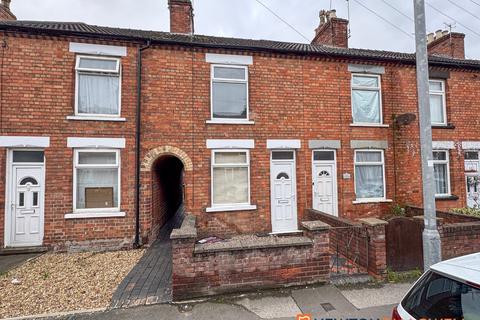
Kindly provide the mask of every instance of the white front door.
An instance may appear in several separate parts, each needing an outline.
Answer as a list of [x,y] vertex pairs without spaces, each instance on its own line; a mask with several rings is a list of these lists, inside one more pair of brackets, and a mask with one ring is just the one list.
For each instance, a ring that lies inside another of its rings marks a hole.
[[336,216],[338,216],[337,185],[336,172],[335,151],[329,150],[330,151],[314,151],[312,167],[313,165],[312,175],[313,179],[312,183],[313,187],[313,209]]
[[467,174],[466,177],[467,199],[467,207],[472,208],[479,208],[480,204],[480,175],[476,174]]
[[295,156],[294,151],[272,151],[271,168],[271,208],[272,230],[273,233],[284,233],[293,232],[298,230],[296,191],[296,175]]
[[9,204],[6,205],[9,207],[9,229],[10,241],[6,244],[13,247],[30,246],[37,246],[42,245],[43,238],[44,210],[44,165],[12,164],[10,174]]

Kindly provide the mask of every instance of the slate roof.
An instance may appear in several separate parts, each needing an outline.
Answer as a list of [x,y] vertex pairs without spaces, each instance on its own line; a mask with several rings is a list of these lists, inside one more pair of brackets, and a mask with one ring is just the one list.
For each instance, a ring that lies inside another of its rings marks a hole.
[[[316,55],[335,58],[346,58],[389,61],[411,64],[415,64],[415,55],[411,53],[349,48],[340,48],[302,43],[295,43],[265,40],[259,40],[198,35],[189,35],[166,32],[129,29],[99,26],[78,22],[19,21],[0,21],[0,30],[19,31],[36,34],[44,34],[82,36],[110,39],[119,39],[131,41],[145,41],[149,40],[153,43],[174,44],[212,48],[217,48],[264,51],[305,55]],[[480,69],[480,60],[463,60],[432,56],[429,59],[431,65],[450,67],[457,67],[473,69]]]

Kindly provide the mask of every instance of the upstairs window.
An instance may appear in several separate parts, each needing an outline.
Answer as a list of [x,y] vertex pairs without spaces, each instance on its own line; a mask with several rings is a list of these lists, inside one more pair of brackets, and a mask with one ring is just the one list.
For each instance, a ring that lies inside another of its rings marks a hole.
[[430,80],[429,83],[430,108],[431,112],[431,121],[432,125],[447,125],[446,114],[446,106],[445,85],[445,81],[441,80]]
[[382,200],[386,198],[385,187],[384,155],[383,150],[357,150],[355,153],[355,191],[357,200]]
[[449,160],[449,156],[448,151],[433,151],[434,174],[436,193],[435,191],[435,196],[439,197],[446,196],[450,196],[450,183]]
[[381,79],[379,75],[353,74],[351,83],[352,93],[352,107],[353,123],[357,124],[378,125],[382,124],[381,88]]
[[236,121],[243,120],[248,120],[248,67],[244,66],[234,66],[212,65],[211,78],[211,116],[213,120],[232,120]]
[[120,66],[120,59],[116,58],[97,57],[87,56],[78,56],[76,64],[76,115],[116,117],[120,116],[121,75]]

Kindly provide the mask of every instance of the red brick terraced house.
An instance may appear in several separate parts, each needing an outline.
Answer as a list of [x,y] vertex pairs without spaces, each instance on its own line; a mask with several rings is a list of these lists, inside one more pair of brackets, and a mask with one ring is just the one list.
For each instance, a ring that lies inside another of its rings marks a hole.
[[[156,237],[161,227],[180,205],[195,216],[199,236],[228,237],[241,234],[268,233],[279,234],[297,232],[308,208],[349,219],[383,216],[394,202],[422,207],[422,195],[415,59],[414,54],[348,48],[347,20],[335,17],[335,11],[321,12],[320,25],[311,44],[194,35],[192,6],[189,0],[170,0],[171,32],[142,31],[63,22],[17,21],[9,8],[10,0],[2,0],[0,16],[0,243],[1,248],[43,246],[58,250],[120,248],[149,243]],[[475,205],[477,185],[466,184],[466,176],[477,176],[479,170],[480,126],[477,107],[480,85],[480,61],[465,59],[462,34],[440,32],[429,36],[430,64],[430,85],[437,206],[443,209]]]

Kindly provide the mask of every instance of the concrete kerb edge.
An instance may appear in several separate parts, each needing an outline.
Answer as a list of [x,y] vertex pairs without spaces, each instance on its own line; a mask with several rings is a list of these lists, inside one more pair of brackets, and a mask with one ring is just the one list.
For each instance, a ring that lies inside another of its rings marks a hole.
[[23,316],[10,318],[6,318],[3,320],[18,320],[35,319],[50,318],[54,318],[64,316],[73,315],[84,314],[102,312],[106,311],[109,309],[106,307],[102,308],[88,309],[84,309],[73,311],[60,312],[54,313],[50,313],[33,315]]

